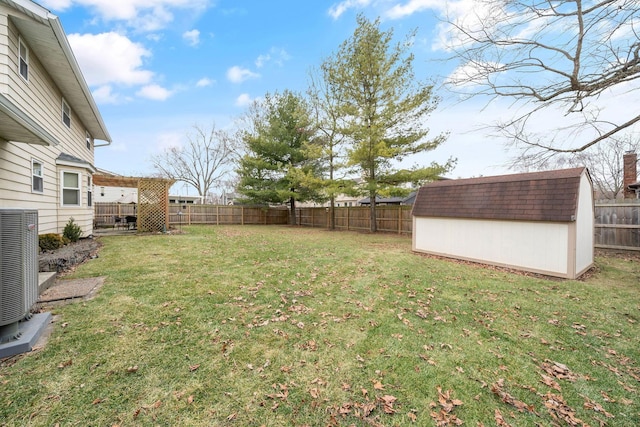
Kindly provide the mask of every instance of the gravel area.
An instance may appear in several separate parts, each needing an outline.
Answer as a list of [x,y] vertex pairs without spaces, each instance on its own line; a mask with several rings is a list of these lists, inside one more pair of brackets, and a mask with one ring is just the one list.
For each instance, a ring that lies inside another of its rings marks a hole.
[[77,265],[88,259],[97,258],[99,249],[101,245],[97,239],[91,238],[84,238],[77,242],[68,244],[61,248],[54,251],[47,251],[39,254],[39,272],[55,272],[60,273],[71,270]]

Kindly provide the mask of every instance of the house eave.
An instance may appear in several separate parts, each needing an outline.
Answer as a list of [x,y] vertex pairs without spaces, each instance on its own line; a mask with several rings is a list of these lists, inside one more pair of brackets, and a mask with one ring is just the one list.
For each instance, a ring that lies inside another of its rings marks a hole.
[[50,146],[54,146],[59,144],[56,138],[49,133],[41,126],[16,106],[8,99],[4,95],[0,94],[0,139],[23,143]]
[[[44,67],[62,93],[63,97],[94,139],[111,142],[111,138],[93,97],[73,53],[63,28],[58,17],[52,14],[46,9],[30,1],[24,0],[0,0],[22,14],[9,15],[11,20]],[[25,19],[26,15],[31,19]]]

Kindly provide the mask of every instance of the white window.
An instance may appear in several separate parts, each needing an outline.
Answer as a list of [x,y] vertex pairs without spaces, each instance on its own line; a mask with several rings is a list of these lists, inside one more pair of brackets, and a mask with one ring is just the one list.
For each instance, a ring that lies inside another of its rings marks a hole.
[[63,98],[62,103],[62,120],[65,125],[70,128],[71,126],[71,111],[69,106]]
[[43,167],[42,162],[38,161],[39,160],[32,159],[32,192],[39,193],[43,193]]
[[62,172],[62,206],[80,206],[80,174],[75,172]]
[[19,73],[24,80],[28,81],[29,69],[29,51],[26,45],[23,43],[21,38],[19,38]]
[[103,186],[101,187],[100,188],[100,193],[101,197],[104,197],[105,195],[105,187]]
[[92,143],[93,141],[91,136],[87,130],[86,135],[86,146],[88,150],[91,150],[93,145]]
[[93,190],[92,182],[92,178],[91,176],[87,176],[87,206],[90,207],[92,206],[92,188]]

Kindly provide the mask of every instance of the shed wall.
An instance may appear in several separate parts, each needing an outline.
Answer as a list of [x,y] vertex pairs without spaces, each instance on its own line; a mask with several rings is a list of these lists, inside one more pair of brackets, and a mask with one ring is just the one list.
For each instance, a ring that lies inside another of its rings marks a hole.
[[578,197],[578,202],[576,228],[576,276],[580,275],[592,266],[594,261],[594,227],[595,223],[594,204],[592,187],[586,174],[583,174],[580,184],[580,189]]
[[564,277],[568,274],[569,259],[567,255],[569,248],[569,223],[502,221],[444,218],[414,217],[413,249],[417,251],[521,269],[534,272]]

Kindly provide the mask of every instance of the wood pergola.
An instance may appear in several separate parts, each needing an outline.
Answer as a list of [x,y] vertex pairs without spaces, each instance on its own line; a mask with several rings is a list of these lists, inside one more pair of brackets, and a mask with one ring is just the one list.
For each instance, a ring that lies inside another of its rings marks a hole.
[[165,231],[169,229],[169,190],[176,180],[163,178],[131,177],[116,176],[100,174],[93,174],[93,184],[99,186],[114,187],[137,188],[138,192],[137,209],[137,227],[139,232],[150,232]]

